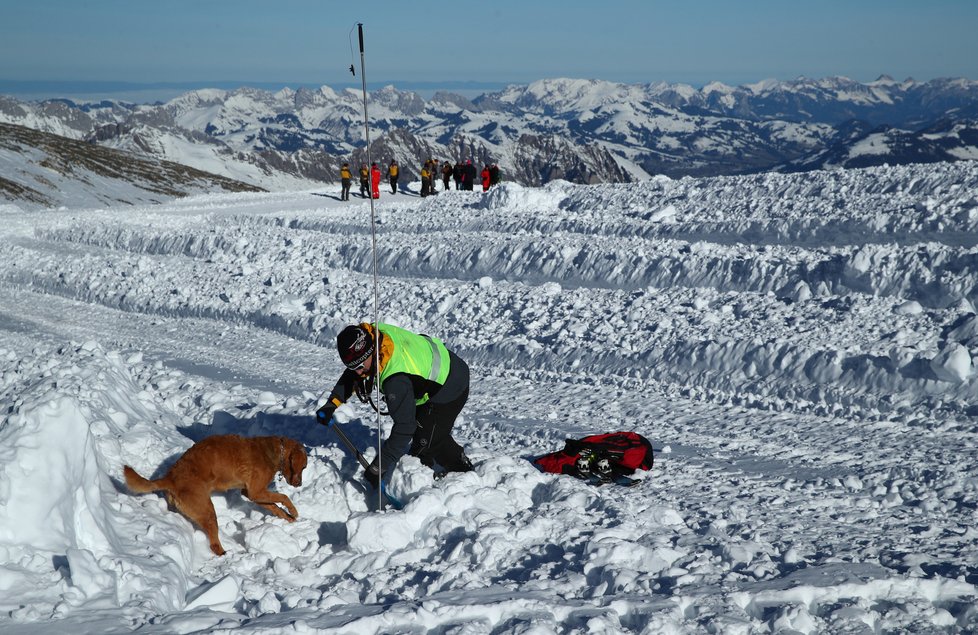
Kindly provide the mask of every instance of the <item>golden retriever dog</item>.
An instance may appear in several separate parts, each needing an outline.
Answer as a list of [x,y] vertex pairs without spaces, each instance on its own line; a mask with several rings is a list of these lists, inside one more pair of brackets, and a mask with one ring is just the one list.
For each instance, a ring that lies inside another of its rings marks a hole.
[[[241,489],[244,496],[279,517],[293,523],[299,514],[287,495],[267,490],[277,471],[281,472],[290,485],[297,487],[301,485],[302,473],[307,464],[305,448],[294,440],[281,436],[245,437],[237,435],[216,435],[204,439],[191,447],[178,459],[164,476],[155,480],[147,480],[128,465],[124,466],[125,481],[132,492],[140,493],[164,490],[170,505],[202,529],[209,539],[211,550],[219,556],[225,553],[219,539],[216,512],[210,497],[212,492]],[[289,512],[283,511],[277,504],[283,505]]]

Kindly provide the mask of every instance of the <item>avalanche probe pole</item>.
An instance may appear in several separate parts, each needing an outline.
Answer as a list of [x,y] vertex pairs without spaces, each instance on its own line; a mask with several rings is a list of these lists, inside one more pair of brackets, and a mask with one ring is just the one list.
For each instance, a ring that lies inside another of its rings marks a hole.
[[[370,464],[349,437],[345,433],[335,418],[331,418],[327,426],[335,431],[337,435],[344,443],[362,466],[365,471],[369,470]],[[387,493],[386,489],[382,480],[378,479],[378,492],[379,496],[384,496],[394,509],[401,510],[403,506],[398,499]],[[377,509],[382,509],[382,503]]]
[[[373,177],[371,172],[370,195],[371,231],[373,262],[374,342],[375,357],[372,365],[372,369],[379,379],[380,362],[378,277],[378,256],[374,199],[373,194]],[[365,135],[367,164],[372,166],[370,151],[369,121],[367,107],[367,97],[363,27],[362,23],[358,23],[359,48],[360,54]],[[378,407],[376,424],[377,434],[377,460],[378,474],[383,475],[383,467],[381,462],[382,448],[381,438],[382,434],[380,415]],[[378,489],[378,509],[382,509],[383,493],[383,482],[378,480],[381,485]],[[380,405],[380,382],[375,380],[376,392],[376,403]]]
[[369,463],[353,442],[345,433],[334,418],[332,418],[327,425],[334,430],[339,437],[353,454],[358,461],[365,470],[369,470]]

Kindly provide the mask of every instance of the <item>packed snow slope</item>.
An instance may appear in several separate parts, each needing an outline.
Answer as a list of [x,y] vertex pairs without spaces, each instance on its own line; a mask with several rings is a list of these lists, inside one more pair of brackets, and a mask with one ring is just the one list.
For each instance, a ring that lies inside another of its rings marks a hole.
[[[382,195],[375,208],[381,319],[444,338],[473,368],[472,395],[456,429],[477,469],[436,481],[415,458],[401,460],[390,487],[406,508],[378,511],[359,483],[359,467],[332,432],[314,422],[312,413],[341,370],[332,345],[339,328],[373,315],[371,208],[366,200],[341,201],[333,188],[301,193],[214,195],[127,209],[0,210],[0,629],[5,633],[779,633],[976,632],[978,628],[978,316],[978,163],[958,163],[783,175],[649,181],[630,185],[575,186],[559,181],[537,190],[507,183],[487,193],[447,192],[428,198]],[[213,557],[203,535],[155,494],[133,496],[122,482],[122,464],[158,475],[197,439],[231,433],[288,435],[307,445],[310,459],[301,488],[274,483],[296,503],[300,518],[287,524],[233,492],[214,496],[226,557]],[[596,487],[572,478],[539,473],[527,459],[560,448],[567,436],[631,429],[652,440],[657,464],[635,488]],[[372,457],[375,417],[356,402],[339,410],[347,432]]]

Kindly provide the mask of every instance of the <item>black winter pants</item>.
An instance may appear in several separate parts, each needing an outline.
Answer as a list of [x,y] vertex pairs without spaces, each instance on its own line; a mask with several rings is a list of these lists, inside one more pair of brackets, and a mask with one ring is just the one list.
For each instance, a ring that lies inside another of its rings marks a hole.
[[417,414],[418,427],[415,432],[409,454],[419,458],[424,465],[432,468],[435,462],[448,471],[466,471],[472,468],[462,448],[451,435],[455,420],[462,410],[467,400],[469,392],[467,388],[460,396],[451,402],[439,404],[427,403],[418,407]]

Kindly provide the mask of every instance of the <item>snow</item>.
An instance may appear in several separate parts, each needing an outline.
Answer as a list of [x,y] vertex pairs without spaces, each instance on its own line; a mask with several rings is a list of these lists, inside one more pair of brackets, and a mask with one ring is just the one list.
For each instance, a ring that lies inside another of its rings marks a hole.
[[887,142],[887,135],[880,133],[873,133],[856,143],[849,149],[848,156],[850,159],[866,155],[885,155],[892,151]]
[[[358,483],[359,468],[332,432],[314,422],[312,413],[341,370],[332,342],[343,325],[373,315],[372,257],[368,202],[339,202],[338,186],[305,192],[212,195],[136,207],[30,211],[0,206],[0,600],[0,629],[5,633],[424,633],[737,633],[974,632],[978,627],[978,469],[975,461],[978,418],[978,164],[958,163],[780,175],[649,181],[628,185],[522,187],[508,182],[486,194],[454,191],[427,198],[383,195],[376,207],[382,319],[441,337],[473,367],[472,395],[455,429],[477,469],[437,480],[414,457],[400,461],[389,487],[406,508],[379,512]],[[213,557],[203,535],[155,494],[131,495],[122,481],[123,464],[156,475],[195,441],[215,433],[283,434],[303,442],[310,460],[300,488],[275,480],[300,510],[297,522],[285,523],[233,492],[213,497],[227,556]],[[657,463],[634,488],[600,487],[535,470],[528,458],[563,447],[564,438],[631,429],[653,441]],[[347,433],[371,457],[376,443],[373,412],[355,401],[337,411]]]
[[947,151],[949,155],[961,160],[978,160],[978,148],[972,146],[968,146],[963,148],[952,148]]

